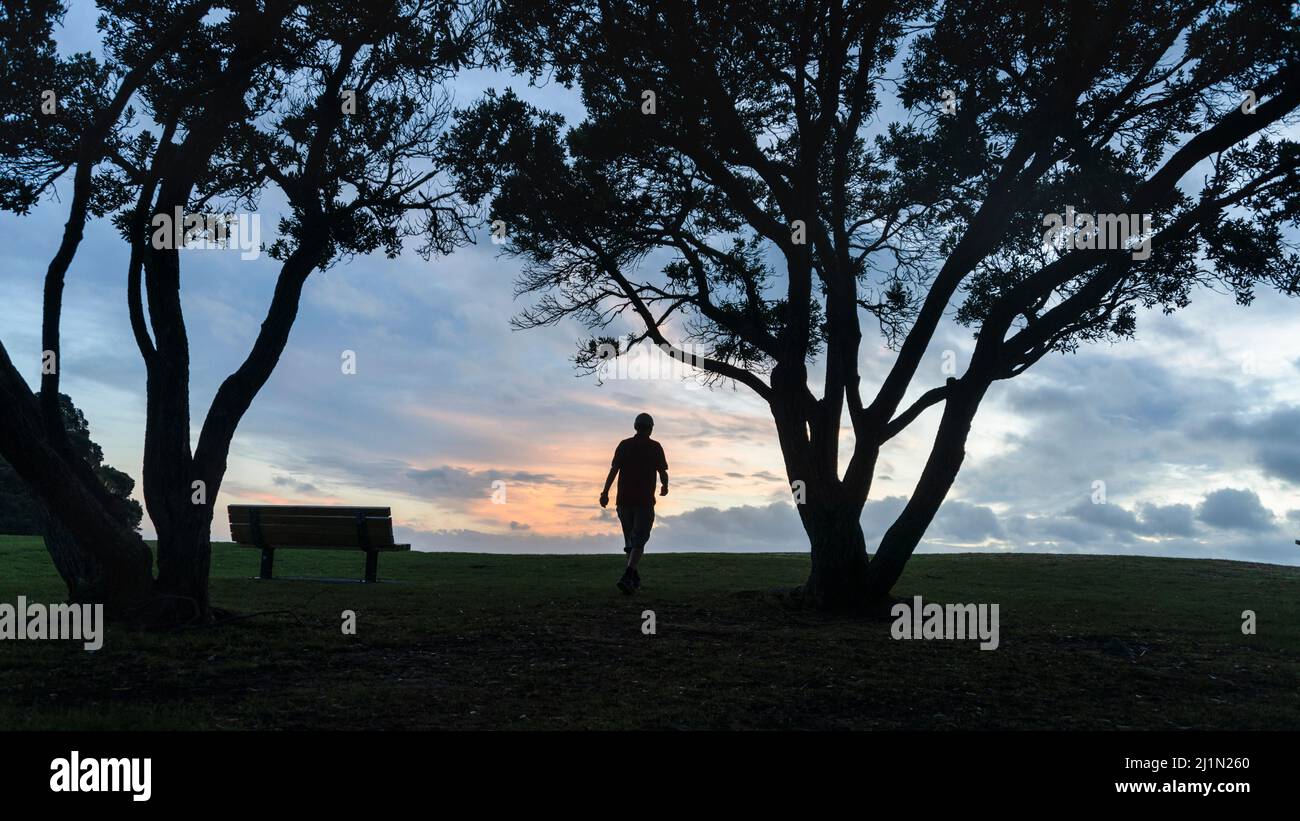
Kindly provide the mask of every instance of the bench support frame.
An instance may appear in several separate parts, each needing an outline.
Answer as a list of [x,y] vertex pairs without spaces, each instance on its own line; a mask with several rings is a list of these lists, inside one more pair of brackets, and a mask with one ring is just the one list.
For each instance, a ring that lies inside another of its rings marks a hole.
[[255,508],[250,511],[250,528],[253,542],[261,551],[261,562],[258,579],[269,580],[273,578],[274,548],[265,543],[261,529],[260,515],[261,511]]
[[377,570],[378,552],[371,549],[368,519],[363,512],[358,512],[355,517],[359,544],[362,550],[366,552],[365,583],[375,583],[377,579]]

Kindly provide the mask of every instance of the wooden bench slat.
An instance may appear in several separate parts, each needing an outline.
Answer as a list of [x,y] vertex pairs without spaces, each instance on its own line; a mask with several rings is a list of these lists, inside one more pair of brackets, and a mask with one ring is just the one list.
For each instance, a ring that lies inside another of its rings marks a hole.
[[[355,528],[357,517],[323,517],[292,515],[285,515],[269,512],[262,512],[258,514],[258,522],[264,526],[284,526],[317,527],[327,529],[341,529],[349,527]],[[391,517],[374,517],[368,516],[364,519],[372,526],[379,524],[391,523]],[[253,518],[249,516],[230,516],[230,523],[242,525],[251,524]]]
[[[284,523],[289,524],[318,522],[327,525],[352,522],[357,519],[358,515],[340,516],[319,516],[296,514],[284,514],[271,511],[258,511],[257,516],[258,520],[264,523]],[[255,517],[246,513],[241,513],[229,515],[229,521],[237,523],[249,523]],[[367,515],[362,517],[369,521],[375,521],[390,520],[391,516],[379,516]]]
[[[272,546],[316,545],[330,545],[346,547],[361,546],[355,523],[348,527],[336,529],[294,526],[261,525],[261,539]],[[394,544],[394,537],[390,520],[381,525],[371,521],[368,525],[369,544],[376,547]],[[255,542],[252,525],[248,524],[231,524],[231,534],[233,541],[251,544]]]
[[[285,545],[279,545],[272,543],[268,545],[273,549],[312,550],[331,550],[352,549],[360,551],[361,547],[355,546],[299,544]],[[412,547],[408,544],[387,544],[389,545],[372,546],[371,550],[375,552],[397,552],[410,551]],[[258,549],[257,545],[241,542],[234,542],[231,546],[249,549]]]
[[[258,525],[263,533],[277,532],[283,534],[302,533],[307,535],[320,534],[357,534],[359,524],[353,520],[324,520],[298,522],[262,522]],[[373,535],[392,532],[392,519],[367,519],[365,526],[369,534]],[[251,530],[253,525],[249,522],[232,522],[231,527]]]
[[228,510],[231,519],[247,520],[250,516],[248,512],[255,509],[260,511],[263,515],[354,518],[359,512],[369,517],[391,518],[391,507],[309,506],[250,505],[229,505]]

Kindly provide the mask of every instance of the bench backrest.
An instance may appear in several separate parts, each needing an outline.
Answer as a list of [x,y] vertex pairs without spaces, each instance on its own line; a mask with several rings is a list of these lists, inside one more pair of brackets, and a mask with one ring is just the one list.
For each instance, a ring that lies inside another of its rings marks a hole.
[[356,548],[392,546],[394,541],[390,508],[381,507],[229,505],[228,509],[232,539],[238,543],[275,547],[306,546]]

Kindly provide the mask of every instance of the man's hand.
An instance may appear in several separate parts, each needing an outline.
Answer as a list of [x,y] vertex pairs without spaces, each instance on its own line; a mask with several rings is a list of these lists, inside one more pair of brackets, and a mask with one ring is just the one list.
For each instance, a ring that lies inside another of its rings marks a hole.
[[659,495],[664,496],[668,495],[668,485],[664,483],[661,487]]
[[603,508],[607,507],[609,501],[609,497],[607,492],[602,492],[602,493],[599,499],[600,506]]

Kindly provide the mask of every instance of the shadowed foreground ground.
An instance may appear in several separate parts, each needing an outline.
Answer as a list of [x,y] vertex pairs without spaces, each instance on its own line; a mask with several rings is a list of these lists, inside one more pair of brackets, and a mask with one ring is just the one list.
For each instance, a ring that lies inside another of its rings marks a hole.
[[[1300,568],[1204,560],[1030,555],[919,556],[894,592],[931,601],[1000,603],[1001,648],[982,652],[976,642],[894,641],[887,621],[844,621],[787,609],[763,590],[802,581],[808,562],[804,555],[649,554],[645,566],[646,589],[630,600],[613,589],[621,556],[498,556],[474,554],[386,554],[380,576],[400,582],[373,586],[297,581],[256,582],[257,553],[219,545],[215,549],[213,597],[218,605],[255,616],[221,626],[157,635],[110,629],[103,650],[90,655],[73,643],[0,641],[0,729],[82,728],[511,728],[968,728],[1300,728]],[[0,536],[0,602],[58,602],[65,593],[39,541]],[[362,568],[359,554],[286,550],[277,556],[277,574],[355,577]],[[341,611],[357,613],[358,635],[341,635]],[[1241,634],[1241,611],[1257,612],[1258,635]],[[656,612],[657,636],[642,635],[641,613]]]

